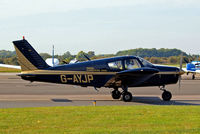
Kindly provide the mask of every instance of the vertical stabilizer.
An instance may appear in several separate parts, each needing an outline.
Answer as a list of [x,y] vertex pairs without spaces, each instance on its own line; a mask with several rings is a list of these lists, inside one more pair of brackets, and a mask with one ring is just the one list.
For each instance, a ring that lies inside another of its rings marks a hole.
[[46,63],[42,58],[28,42],[27,40],[23,39],[24,40],[13,41],[18,59],[22,71],[27,71],[40,69],[44,69],[49,67]]

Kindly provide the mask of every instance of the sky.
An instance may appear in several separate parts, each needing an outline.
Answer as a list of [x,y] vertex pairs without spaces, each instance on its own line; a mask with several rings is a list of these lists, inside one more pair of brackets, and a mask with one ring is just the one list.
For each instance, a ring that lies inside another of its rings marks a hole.
[[115,53],[121,50],[124,50],[138,48],[177,48],[182,50],[189,54],[200,54],[200,0],[0,0],[0,50],[14,50],[12,43],[12,41],[22,39],[23,35],[38,52],[44,52],[51,53],[53,44],[55,47],[55,54],[62,54],[69,50],[72,54],[76,54],[80,51],[95,51],[96,54],[106,54]]

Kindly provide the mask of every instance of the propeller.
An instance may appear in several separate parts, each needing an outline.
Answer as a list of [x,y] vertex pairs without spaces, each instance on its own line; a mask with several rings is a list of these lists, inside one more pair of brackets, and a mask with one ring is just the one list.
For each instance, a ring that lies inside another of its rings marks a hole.
[[181,53],[180,57],[181,55],[180,60],[180,66],[179,77],[178,82],[179,80],[179,89],[180,91],[181,83],[181,79],[182,81],[181,75],[185,72],[182,70],[183,58],[183,53]]

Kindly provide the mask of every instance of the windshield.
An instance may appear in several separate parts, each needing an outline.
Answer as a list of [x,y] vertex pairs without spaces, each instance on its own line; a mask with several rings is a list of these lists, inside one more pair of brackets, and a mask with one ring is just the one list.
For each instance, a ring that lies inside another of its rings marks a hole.
[[138,57],[140,61],[141,61],[145,68],[146,67],[153,67],[154,65],[146,60],[140,57]]

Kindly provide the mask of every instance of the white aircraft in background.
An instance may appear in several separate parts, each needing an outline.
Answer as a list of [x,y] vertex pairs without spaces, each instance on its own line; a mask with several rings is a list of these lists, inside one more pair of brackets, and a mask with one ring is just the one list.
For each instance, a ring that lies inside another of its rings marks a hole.
[[195,79],[195,75],[198,74],[200,74],[200,61],[191,61],[191,62],[186,64],[186,68],[183,68],[183,71],[188,75],[190,72],[192,75],[192,79]]
[[59,60],[56,58],[48,58],[44,61],[50,66],[55,66],[59,65]]
[[21,69],[21,67],[20,66],[12,65],[4,64],[0,64],[0,67],[11,68],[17,69]]
[[[50,66],[55,66],[59,65],[59,60],[56,58],[52,59],[54,58],[48,58],[44,61]],[[17,69],[21,69],[21,67],[16,65],[0,64],[0,67],[10,68]],[[52,62],[53,60],[54,62],[55,63]]]
[[69,64],[78,63],[79,61],[75,58],[73,59],[69,62]]

